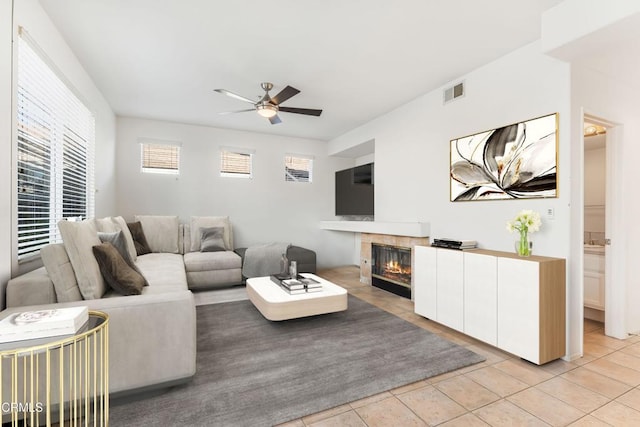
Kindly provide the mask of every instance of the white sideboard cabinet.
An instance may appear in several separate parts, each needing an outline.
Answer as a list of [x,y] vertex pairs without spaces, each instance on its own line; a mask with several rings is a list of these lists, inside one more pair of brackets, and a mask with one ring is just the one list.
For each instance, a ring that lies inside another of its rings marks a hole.
[[565,355],[565,334],[566,264],[564,259],[537,256],[520,257],[513,253],[483,250],[459,251],[418,245],[415,250],[414,291],[415,309],[416,313],[537,364],[543,364]]

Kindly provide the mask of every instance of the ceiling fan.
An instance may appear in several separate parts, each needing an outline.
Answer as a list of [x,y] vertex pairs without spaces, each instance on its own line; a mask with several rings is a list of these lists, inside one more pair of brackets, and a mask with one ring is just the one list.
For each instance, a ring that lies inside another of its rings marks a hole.
[[271,124],[275,124],[282,123],[277,112],[284,112],[315,116],[320,116],[323,110],[314,109],[298,108],[281,106],[282,103],[301,92],[291,86],[287,86],[274,97],[269,96],[269,91],[273,88],[273,84],[268,82],[262,82],[261,86],[265,93],[258,101],[252,100],[224,89],[213,89],[217,92],[248,103],[252,104],[254,108],[242,110],[225,112],[219,114],[229,114],[242,112],[255,111],[261,116],[269,119]]

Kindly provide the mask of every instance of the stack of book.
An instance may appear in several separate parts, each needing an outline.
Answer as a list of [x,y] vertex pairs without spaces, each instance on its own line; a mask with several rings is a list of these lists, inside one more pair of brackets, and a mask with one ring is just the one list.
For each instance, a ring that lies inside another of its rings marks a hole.
[[323,291],[321,283],[314,279],[305,277],[298,275],[295,279],[288,277],[285,278],[274,274],[271,278],[274,282],[281,286],[285,291],[292,295]]
[[86,306],[81,307],[77,307],[32,311],[11,314],[0,322],[0,343],[35,339],[47,337],[75,334],[88,320],[88,310]]
[[464,240],[442,239],[434,239],[430,246],[445,248],[455,249],[459,250],[477,248],[477,242],[472,240]]

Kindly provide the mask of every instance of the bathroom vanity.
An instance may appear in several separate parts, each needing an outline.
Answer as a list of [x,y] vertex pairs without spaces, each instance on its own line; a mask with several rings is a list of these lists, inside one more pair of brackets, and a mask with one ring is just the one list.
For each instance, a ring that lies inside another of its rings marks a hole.
[[584,247],[584,306],[587,308],[604,311],[605,307],[605,246],[585,244]]

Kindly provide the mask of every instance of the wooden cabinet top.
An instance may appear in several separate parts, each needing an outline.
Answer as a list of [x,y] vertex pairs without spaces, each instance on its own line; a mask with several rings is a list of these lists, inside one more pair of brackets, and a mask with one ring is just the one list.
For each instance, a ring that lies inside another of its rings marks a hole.
[[527,257],[523,257],[513,252],[496,251],[492,250],[482,249],[472,249],[466,251],[469,252],[495,256],[497,257],[518,259],[524,261],[542,262],[557,261],[564,261],[564,258],[547,257],[547,256],[532,255]]
[[[544,262],[557,261],[565,261],[564,258],[549,257],[545,256],[533,255],[526,257],[520,256],[513,252],[499,251],[484,249],[474,249],[465,249],[461,252],[481,254],[493,256],[497,257],[518,259],[524,261],[538,262],[540,263]],[[437,249],[448,250],[460,251],[456,249],[441,248],[439,247],[433,247]]]

